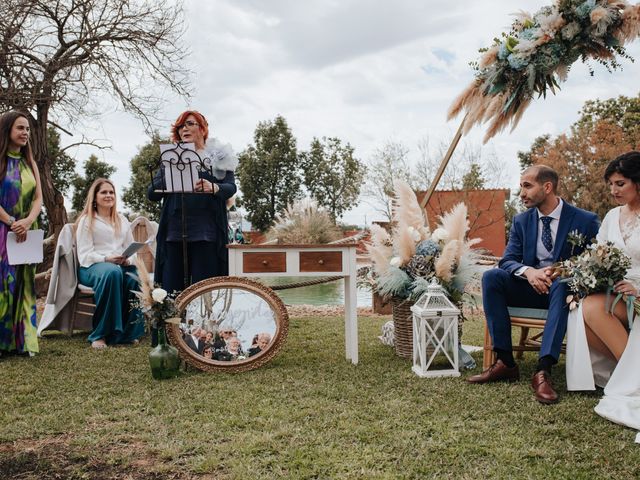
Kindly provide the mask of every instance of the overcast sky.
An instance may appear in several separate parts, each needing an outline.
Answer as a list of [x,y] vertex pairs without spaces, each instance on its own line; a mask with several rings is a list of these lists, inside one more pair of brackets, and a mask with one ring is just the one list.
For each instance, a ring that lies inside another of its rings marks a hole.
[[[512,23],[511,14],[518,10],[533,12],[552,1],[452,0],[446,2],[427,0],[366,1],[362,0],[185,0],[188,29],[185,40],[191,51],[184,64],[194,72],[191,102],[169,97],[162,113],[167,122],[158,125],[161,134],[167,134],[171,123],[186,107],[197,109],[207,116],[213,135],[240,152],[251,142],[256,123],[284,115],[298,142],[298,149],[307,149],[312,137],[336,136],[355,147],[356,156],[368,163],[373,152],[389,141],[401,142],[409,148],[411,159],[418,159],[417,143],[426,136],[434,143],[451,140],[460,119],[446,122],[446,113],[452,100],[474,78],[469,62],[477,59],[479,48],[487,46]],[[583,64],[575,64],[558,95],[534,101],[514,133],[503,132],[482,148],[483,155],[496,155],[505,169],[504,187],[517,188],[518,174],[516,151],[528,149],[535,137],[545,133],[557,134],[566,132],[586,99],[604,99],[620,95],[635,96],[639,92],[640,64],[623,61],[624,70],[610,73],[593,61],[594,77]],[[129,182],[129,161],[147,140],[141,121],[118,111],[115,105],[96,122],[84,125],[87,136],[109,140],[114,148],[96,152],[81,148],[70,152],[82,163],[92,152],[119,168],[113,177],[119,190]],[[363,205],[342,217],[345,223],[365,224],[377,218]],[[485,131],[476,127],[465,139],[470,145],[479,146]],[[630,47],[628,52],[640,62],[640,41]]]

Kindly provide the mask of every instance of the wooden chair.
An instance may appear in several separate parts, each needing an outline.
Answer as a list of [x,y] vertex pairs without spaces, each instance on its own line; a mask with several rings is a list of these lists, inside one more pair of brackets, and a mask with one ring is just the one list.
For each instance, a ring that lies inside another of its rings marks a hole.
[[[508,309],[510,314],[512,327],[518,327],[521,329],[518,343],[513,346],[513,351],[516,352],[516,358],[521,359],[524,351],[539,351],[541,346],[542,331],[545,325],[548,312],[546,309],[540,309],[517,307],[509,307]],[[495,362],[495,352],[493,352],[493,346],[487,323],[485,318],[484,346],[483,359],[483,369],[487,368]],[[530,329],[540,330],[534,336],[529,336]],[[565,346],[563,345],[561,352],[565,354]]]

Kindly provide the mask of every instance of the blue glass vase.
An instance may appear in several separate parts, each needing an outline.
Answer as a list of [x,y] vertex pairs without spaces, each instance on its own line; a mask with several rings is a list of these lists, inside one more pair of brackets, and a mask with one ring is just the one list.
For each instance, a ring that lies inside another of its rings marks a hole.
[[153,378],[158,380],[172,378],[178,375],[180,364],[179,354],[176,348],[166,342],[166,334],[164,326],[157,329],[158,335],[158,345],[152,349],[149,354],[149,360]]

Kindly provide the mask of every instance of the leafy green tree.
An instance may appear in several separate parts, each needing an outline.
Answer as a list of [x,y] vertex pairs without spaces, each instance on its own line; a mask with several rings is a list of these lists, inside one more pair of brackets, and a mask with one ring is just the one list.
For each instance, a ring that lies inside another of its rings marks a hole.
[[531,148],[527,151],[519,151],[517,154],[521,170],[523,171],[527,168],[533,165],[532,157],[534,153],[546,147],[550,141],[552,135],[546,134],[536,138],[533,142]]
[[[549,165],[557,171],[560,177],[560,193],[562,197],[582,208],[593,211],[603,216],[612,206],[608,190],[602,181],[602,174],[607,164],[620,154],[640,147],[640,97],[632,98],[622,96],[606,100],[586,101],[580,113],[580,117],[571,127],[569,132],[553,138],[548,134],[536,140],[529,151],[518,153],[522,166],[541,164]],[[528,163],[522,162],[526,158]]]
[[592,100],[586,101],[580,112],[580,119],[572,126],[572,132],[584,128],[593,128],[598,121],[605,121],[617,125],[625,132],[626,140],[631,143],[640,136],[640,96],[633,97],[620,96],[616,98],[612,98],[605,100]]
[[254,133],[254,145],[251,145],[239,155],[238,177],[243,197],[243,206],[248,212],[247,218],[257,230],[264,231],[271,226],[277,213],[283,210],[301,196],[301,182],[300,161],[296,145],[296,140],[287,124],[286,120],[281,116],[277,116],[273,121],[259,122]]
[[99,160],[97,156],[92,154],[84,163],[84,176],[76,175],[72,183],[74,190],[72,201],[72,207],[76,212],[80,212],[84,206],[89,189],[92,183],[98,178],[108,178],[116,171],[116,167],[110,165],[106,162]]
[[169,139],[162,139],[157,131],[152,134],[148,143],[139,148],[138,153],[130,160],[131,175],[129,187],[124,189],[122,197],[123,203],[134,212],[144,215],[151,220],[159,221],[161,202],[152,202],[147,199],[147,190],[151,180],[151,172],[155,172],[157,169],[160,151],[158,146],[162,143],[169,143]]
[[350,208],[356,204],[364,178],[365,170],[364,164],[353,156],[354,148],[348,143],[343,146],[340,139],[323,137],[322,141],[314,137],[309,152],[302,153],[302,163],[304,174],[304,183],[311,196],[315,199],[318,205],[326,208],[334,221]]
[[479,164],[474,162],[470,166],[469,171],[463,176],[462,181],[462,190],[466,191],[469,190],[480,189],[484,188],[486,182],[483,176],[482,168]]

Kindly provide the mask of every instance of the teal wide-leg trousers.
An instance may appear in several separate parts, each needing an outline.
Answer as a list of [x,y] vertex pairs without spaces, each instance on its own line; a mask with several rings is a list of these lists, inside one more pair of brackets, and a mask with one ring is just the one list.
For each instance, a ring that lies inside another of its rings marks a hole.
[[94,289],[96,307],[93,319],[93,330],[87,340],[92,342],[103,338],[107,344],[130,343],[142,336],[144,332],[144,324],[141,313],[138,309],[131,309],[130,305],[135,296],[131,291],[140,289],[138,283],[128,273],[138,274],[135,266],[122,266],[107,262],[95,263],[88,268],[80,267],[78,278],[80,283]]

